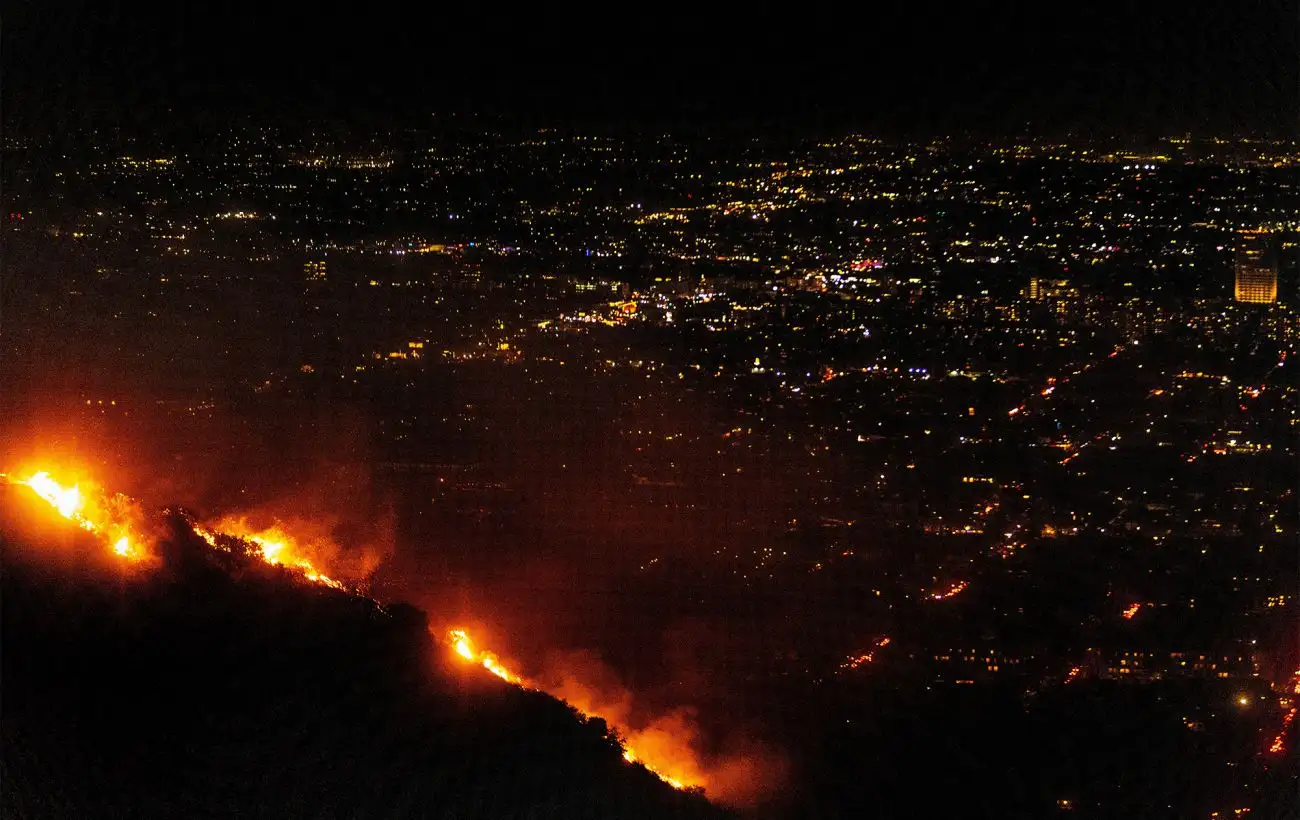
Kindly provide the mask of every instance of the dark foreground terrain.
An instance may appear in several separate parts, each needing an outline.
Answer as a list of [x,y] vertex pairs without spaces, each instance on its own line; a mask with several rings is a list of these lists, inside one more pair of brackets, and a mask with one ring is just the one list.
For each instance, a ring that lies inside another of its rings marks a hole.
[[640,768],[626,765],[600,721],[584,721],[562,702],[503,684],[484,673],[458,664],[430,637],[423,612],[403,605],[382,607],[365,599],[302,583],[286,571],[209,550],[176,515],[161,521],[160,563],[144,571],[128,570],[95,539],[58,520],[22,491],[0,487],[0,555],[3,559],[3,719],[0,723],[1,808],[5,817],[131,818],[150,817],[710,818],[727,816],[697,795],[677,792]]

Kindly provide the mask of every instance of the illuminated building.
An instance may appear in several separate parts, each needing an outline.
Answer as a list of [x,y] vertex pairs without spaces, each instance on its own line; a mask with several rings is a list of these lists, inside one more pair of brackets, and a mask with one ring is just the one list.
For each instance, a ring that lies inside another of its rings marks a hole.
[[305,277],[308,282],[325,282],[327,275],[326,261],[309,261],[304,264],[304,273]]
[[1270,234],[1264,231],[1252,230],[1239,231],[1235,267],[1235,280],[1234,297],[1236,301],[1259,304],[1270,304],[1277,300],[1278,281],[1277,268],[1270,252]]
[[1069,280],[1050,280],[1037,277],[1033,277],[1022,291],[1023,297],[1029,300],[1054,300],[1077,299],[1079,295],[1078,289],[1071,286]]

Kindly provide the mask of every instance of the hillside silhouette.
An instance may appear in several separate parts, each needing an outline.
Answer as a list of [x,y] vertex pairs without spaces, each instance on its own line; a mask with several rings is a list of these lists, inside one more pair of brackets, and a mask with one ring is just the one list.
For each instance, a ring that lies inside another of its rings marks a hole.
[[430,637],[425,613],[404,604],[386,605],[303,581],[293,573],[246,557],[212,550],[197,539],[180,513],[164,514],[158,523],[158,563],[144,571],[123,567],[94,537],[58,520],[21,488],[0,487],[3,700],[0,706],[0,808],[7,817],[149,818],[153,817],[702,818],[730,816],[695,793],[676,791],[640,767],[627,765],[601,720],[585,720],[560,700],[505,684],[480,669],[460,664]]

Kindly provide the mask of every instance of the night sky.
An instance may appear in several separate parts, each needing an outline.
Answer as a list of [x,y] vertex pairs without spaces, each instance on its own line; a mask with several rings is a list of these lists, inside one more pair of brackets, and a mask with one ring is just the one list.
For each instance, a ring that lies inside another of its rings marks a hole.
[[1300,104],[1300,5],[1293,0],[1166,3],[986,3],[880,2],[846,13],[839,4],[785,3],[715,9],[711,3],[618,4],[581,12],[537,3],[524,12],[495,4],[432,5],[417,12],[387,3],[319,4],[308,13],[295,4],[216,2],[162,6],[120,3],[26,0],[8,4],[3,33],[6,117],[18,122],[147,124],[164,115],[184,119],[244,112],[343,118],[380,117],[417,122],[433,113],[480,112],[546,122],[630,124],[752,122],[792,129],[852,126],[882,131],[933,132],[1058,133],[1069,129],[1125,133],[1294,133]]

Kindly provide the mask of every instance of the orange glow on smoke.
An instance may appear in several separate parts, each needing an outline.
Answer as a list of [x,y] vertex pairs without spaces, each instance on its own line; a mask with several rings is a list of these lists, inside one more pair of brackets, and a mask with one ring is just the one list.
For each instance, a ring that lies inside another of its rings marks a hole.
[[[85,481],[70,485],[54,478],[48,470],[37,470],[21,480],[0,472],[0,478],[28,488],[45,501],[61,516],[85,530],[102,538],[111,553],[135,563],[148,557],[143,548],[145,539],[138,534],[137,522],[141,520],[138,504],[122,494],[109,495],[94,483]],[[321,571],[309,556],[311,550],[277,525],[262,529],[251,527],[244,518],[228,517],[210,527],[193,524],[193,531],[210,546],[218,548],[217,535],[229,535],[243,540],[253,548],[251,553],[269,564],[297,570],[306,580],[341,590],[348,589],[343,583]]]
[[12,483],[27,487],[52,507],[61,517],[74,523],[85,531],[98,535],[111,545],[112,552],[120,557],[133,561],[143,560],[146,556],[141,547],[143,540],[133,532],[132,518],[134,511],[132,502],[124,496],[109,496],[92,483],[84,491],[79,483],[69,486],[54,479],[47,470],[35,471],[23,480],[1,475]]
[[[704,788],[705,780],[693,755],[673,733],[662,727],[653,727],[637,732],[616,726],[586,698],[576,697],[574,692],[566,691],[563,696],[553,692],[548,694],[566,702],[586,718],[603,718],[619,736],[624,760],[630,764],[640,765],[676,789]],[[533,681],[524,678],[506,668],[495,654],[477,649],[465,629],[452,629],[447,634],[447,639],[454,653],[467,662],[479,665],[502,680],[524,689],[545,691]]]
[[[600,705],[600,696],[576,684],[563,686],[564,691],[547,693],[565,702],[586,717],[604,719],[620,743],[625,762],[641,766],[675,789],[703,789],[707,782],[692,746],[694,727],[673,714],[659,719],[637,731],[610,719],[618,716]],[[144,518],[135,502],[123,495],[109,495],[91,482],[67,484],[54,479],[48,470],[39,470],[20,480],[0,472],[0,479],[29,488],[63,518],[100,538],[109,552],[132,563],[150,557],[142,548],[146,540],[139,535]],[[230,551],[232,545],[221,538],[226,537],[243,540],[249,556],[296,571],[307,581],[355,594],[347,585],[325,573],[321,553],[330,554],[316,543],[295,538],[278,522],[266,528],[254,527],[243,517],[225,517],[214,523],[190,522],[193,533],[214,550]],[[542,686],[508,669],[496,654],[478,649],[464,629],[453,629],[446,635],[453,651],[461,660],[478,665],[509,684],[528,690],[545,691]],[[876,646],[888,644],[887,637]],[[725,781],[728,771],[720,775]]]
[[267,564],[299,570],[307,580],[341,590],[347,589],[344,584],[321,571],[308,555],[311,550],[293,537],[278,524],[265,528],[254,528],[243,517],[228,517],[220,520],[211,530],[195,526],[195,532],[212,546],[217,544],[212,530],[241,539],[254,547],[258,556]]

